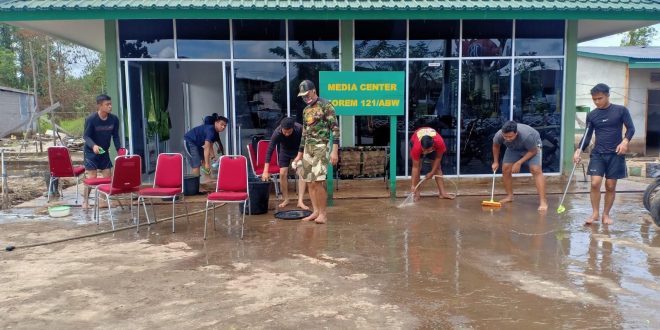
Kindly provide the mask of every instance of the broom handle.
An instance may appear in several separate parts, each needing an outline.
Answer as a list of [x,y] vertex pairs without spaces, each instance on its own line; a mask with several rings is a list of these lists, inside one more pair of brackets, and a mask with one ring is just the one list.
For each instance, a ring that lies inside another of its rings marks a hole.
[[[574,174],[577,165],[574,161],[574,165],[571,172],[569,176],[569,180],[568,181],[561,199],[559,205],[562,206],[569,186],[572,181],[572,178]],[[579,149],[580,151],[580,155],[582,152],[583,146],[586,139],[586,135],[588,132],[589,127],[587,122],[587,125],[585,129],[585,134],[582,139]]]
[[491,193],[491,197],[490,201],[493,201],[494,195],[494,187],[495,179],[496,169],[494,172],[493,170],[492,186]]

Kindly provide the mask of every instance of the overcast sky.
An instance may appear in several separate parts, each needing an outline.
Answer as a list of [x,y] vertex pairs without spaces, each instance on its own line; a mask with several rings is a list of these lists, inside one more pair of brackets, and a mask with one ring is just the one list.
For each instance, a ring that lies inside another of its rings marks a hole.
[[[596,39],[578,44],[581,46],[603,47],[612,46],[619,46],[621,41],[623,37],[623,34],[617,34],[597,39]],[[651,43],[651,46],[660,46],[660,23],[653,26],[658,32],[655,37]]]

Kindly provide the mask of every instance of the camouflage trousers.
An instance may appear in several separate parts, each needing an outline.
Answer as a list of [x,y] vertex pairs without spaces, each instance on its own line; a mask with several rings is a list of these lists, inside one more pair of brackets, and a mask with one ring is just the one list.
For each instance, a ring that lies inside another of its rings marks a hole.
[[303,168],[302,177],[305,182],[322,181],[326,181],[328,162],[329,164],[328,145],[322,144],[315,144],[313,145],[305,144],[302,162]]

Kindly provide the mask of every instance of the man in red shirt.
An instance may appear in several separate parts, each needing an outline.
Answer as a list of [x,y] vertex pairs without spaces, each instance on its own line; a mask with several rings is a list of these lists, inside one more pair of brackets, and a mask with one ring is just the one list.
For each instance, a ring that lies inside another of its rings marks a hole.
[[443,153],[447,150],[442,138],[438,132],[431,128],[427,127],[423,127],[416,130],[411,137],[410,141],[412,146],[410,153],[412,161],[412,183],[411,190],[415,195],[414,200],[417,201],[420,197],[420,189],[415,189],[420,179],[420,174],[425,174],[425,179],[431,179],[435,177],[435,181],[439,191],[439,198],[454,199],[455,196],[449,194],[445,191],[442,177],[441,162]]

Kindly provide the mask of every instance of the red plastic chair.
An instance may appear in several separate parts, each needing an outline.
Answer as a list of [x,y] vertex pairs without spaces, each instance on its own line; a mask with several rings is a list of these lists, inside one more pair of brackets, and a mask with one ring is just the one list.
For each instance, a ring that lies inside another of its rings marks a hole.
[[[158,155],[155,172],[154,182],[152,187],[145,188],[141,188],[138,193],[137,208],[137,216],[136,231],[139,231],[140,217],[140,212],[139,207],[141,202],[144,209],[148,224],[151,224],[146,206],[145,199],[155,199],[153,198],[172,200],[172,232],[175,233],[175,205],[178,195],[184,203],[186,211],[186,216],[189,222],[187,205],[185,202],[183,191],[183,177],[184,171],[182,154],[178,153],[162,153]],[[152,203],[152,210],[155,219],[155,211]]]
[[[270,140],[260,140],[257,144],[257,149],[256,154],[249,143],[247,146],[250,158],[250,162],[254,176],[260,177],[263,173],[265,165],[266,154]],[[280,168],[278,164],[278,157],[277,148],[274,147],[269,164],[269,172],[275,187],[276,193],[279,197],[280,194],[279,183],[279,178]]]
[[[83,181],[84,185],[90,188],[90,193],[93,189],[95,196],[95,200],[98,200],[98,194],[97,187],[102,184],[111,184],[111,177],[106,178],[100,177],[102,178],[96,177],[98,178],[85,178]],[[127,155],[127,148],[119,148],[117,152],[118,156],[123,156]],[[97,208],[95,208],[94,217],[96,220],[99,214],[96,212]]]
[[[110,203],[111,199],[115,199],[129,195],[131,217],[133,215],[132,204],[133,194],[138,193],[141,185],[141,157],[138,155],[127,155],[125,156],[119,156],[115,158],[115,165],[110,184],[102,184],[97,186],[97,192],[95,206],[96,214],[98,214],[99,208],[99,197],[103,196],[107,202],[113,231],[115,227]],[[99,217],[97,216],[97,224],[101,223]]]
[[[85,170],[84,166],[73,166],[73,165],[68,148],[61,146],[51,146],[47,150],[50,172],[50,180],[49,180],[47,200],[50,201],[51,191],[53,182],[60,178],[75,177],[76,179],[76,205],[78,202],[79,190],[78,186],[80,179],[80,175],[84,174]],[[60,196],[62,195],[60,191]]]
[[[204,239],[207,237],[208,210],[209,204],[222,203],[237,203],[244,202],[241,228],[241,238],[242,240],[244,231],[245,209],[247,204],[249,208],[249,194],[248,179],[247,160],[244,156],[238,155],[226,155],[219,158],[219,172],[216,187],[216,191],[207,195],[207,200],[205,208]],[[213,209],[213,221],[215,230],[215,206]]]

